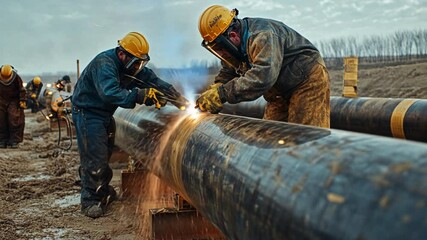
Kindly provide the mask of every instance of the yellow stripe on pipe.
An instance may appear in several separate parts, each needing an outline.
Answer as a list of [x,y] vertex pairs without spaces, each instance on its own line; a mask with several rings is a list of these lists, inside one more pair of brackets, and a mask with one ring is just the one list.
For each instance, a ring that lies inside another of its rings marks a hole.
[[403,123],[404,125],[404,118],[408,109],[412,106],[412,104],[416,102],[419,99],[404,99],[397,105],[393,112],[391,116],[390,124],[391,130],[393,137],[397,138],[406,139],[404,129]]

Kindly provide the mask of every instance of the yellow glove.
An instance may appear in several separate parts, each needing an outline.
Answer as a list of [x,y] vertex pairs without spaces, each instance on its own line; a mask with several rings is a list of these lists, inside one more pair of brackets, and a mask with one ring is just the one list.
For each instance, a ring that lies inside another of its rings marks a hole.
[[202,93],[200,97],[196,100],[196,108],[198,108],[203,112],[210,111],[208,112],[214,113],[218,113],[222,110],[223,106],[222,102],[221,102],[217,86],[209,89]]
[[161,94],[156,94],[155,97],[155,102],[157,99],[157,103],[156,101],[155,104],[156,108],[160,109],[160,107],[164,107],[167,103],[167,99],[165,98],[164,94],[158,91],[158,93],[159,93]]
[[19,107],[22,109],[26,109],[27,108],[26,103],[26,101],[20,101],[19,103]]
[[166,105],[167,101],[163,96],[165,95],[161,92],[153,88],[148,88],[146,89],[139,89],[138,92],[136,102],[140,104],[144,104],[148,106],[155,104],[155,107],[159,109],[164,106]]
[[209,88],[205,89],[208,90],[214,88],[218,88],[222,85],[224,84],[220,82],[216,82],[218,83],[214,83],[207,87]]
[[32,93],[31,96],[32,99],[36,99],[36,94],[34,93]]

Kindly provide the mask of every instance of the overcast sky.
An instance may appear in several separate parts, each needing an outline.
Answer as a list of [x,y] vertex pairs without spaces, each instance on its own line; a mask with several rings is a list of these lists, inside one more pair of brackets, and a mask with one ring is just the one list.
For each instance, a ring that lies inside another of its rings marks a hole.
[[49,72],[76,71],[76,60],[79,59],[81,71],[95,55],[102,51],[115,47],[118,39],[122,38],[127,32],[138,31],[145,35],[150,45],[151,63],[158,67],[169,67],[178,68],[190,64],[192,60],[205,60],[212,61],[216,58],[200,46],[201,38],[198,29],[198,17],[209,5],[218,4],[231,8],[239,8],[239,17],[264,17],[282,21],[299,32],[313,42],[317,42],[339,37],[354,36],[386,35],[401,30],[427,29],[427,0],[300,0],[296,1],[284,0],[220,0],[216,1],[206,0],[53,0],[2,0],[0,18],[1,26],[0,49],[0,64],[11,64],[22,74],[39,74]]

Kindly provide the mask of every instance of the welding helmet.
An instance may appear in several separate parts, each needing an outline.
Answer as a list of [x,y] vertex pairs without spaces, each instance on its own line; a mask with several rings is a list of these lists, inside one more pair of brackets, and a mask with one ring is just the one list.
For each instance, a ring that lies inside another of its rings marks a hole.
[[237,20],[238,10],[236,9],[230,10],[222,6],[214,5],[205,10],[199,18],[199,31],[203,39],[203,40],[201,45],[229,66],[235,69],[239,74],[242,63],[246,61],[240,50],[229,40],[228,35],[231,29],[232,23]]
[[130,32],[122,39],[118,41],[119,48],[124,51],[131,60],[125,64],[125,69],[135,75],[141,71],[146,65],[150,59],[148,54],[149,50],[149,45],[145,37],[141,34],[137,32]]
[[35,76],[37,77],[34,77],[33,81],[34,85],[38,86],[38,84],[39,86],[41,82],[41,78],[39,76]]
[[63,91],[65,88],[66,82],[64,80],[60,79],[56,81],[55,86],[58,91]]
[[6,82],[10,81],[12,79],[13,75],[13,67],[10,65],[2,65],[1,67],[0,76],[1,80],[5,81]]
[[62,80],[66,83],[71,83],[71,80],[69,75],[64,75],[62,78]]

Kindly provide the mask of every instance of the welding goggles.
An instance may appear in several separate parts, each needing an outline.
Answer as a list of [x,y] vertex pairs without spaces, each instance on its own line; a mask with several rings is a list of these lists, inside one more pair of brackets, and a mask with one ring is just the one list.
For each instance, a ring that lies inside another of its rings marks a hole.
[[125,69],[133,74],[130,74],[134,76],[136,75],[146,66],[150,59],[149,55],[147,54],[145,54],[140,57],[136,57],[126,51],[124,51],[126,54],[131,60],[127,63],[126,62]]

